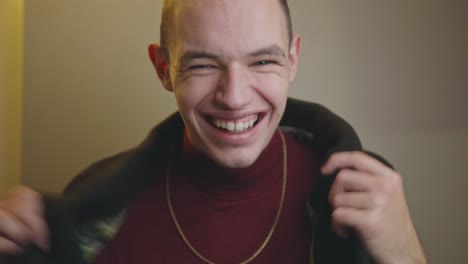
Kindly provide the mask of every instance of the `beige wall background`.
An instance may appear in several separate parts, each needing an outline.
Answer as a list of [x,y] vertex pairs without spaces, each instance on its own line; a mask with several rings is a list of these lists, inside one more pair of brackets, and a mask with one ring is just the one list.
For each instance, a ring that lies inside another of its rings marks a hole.
[[24,21],[23,10],[23,1],[17,0],[1,0],[0,3],[0,191],[5,190],[19,183],[20,179],[21,161],[21,123],[22,101],[23,65],[23,25]]
[[[306,0],[290,1],[296,31],[303,35],[304,45],[300,72],[291,92],[291,96],[323,103],[350,121],[359,132],[366,147],[383,155],[393,162],[404,176],[408,200],[416,225],[432,263],[467,263],[468,227],[467,195],[468,179],[466,168],[468,160],[468,52],[468,2],[453,0],[438,1]],[[158,81],[146,56],[146,44],[158,38],[161,1],[88,0],[78,1],[26,0],[24,115],[23,144],[23,183],[40,190],[58,191],[78,172],[93,161],[137,144],[156,123],[176,109],[172,95],[164,91]]]

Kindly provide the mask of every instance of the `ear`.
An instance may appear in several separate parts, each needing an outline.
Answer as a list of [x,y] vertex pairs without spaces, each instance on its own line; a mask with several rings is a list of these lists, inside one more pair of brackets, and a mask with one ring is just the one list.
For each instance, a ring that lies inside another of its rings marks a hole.
[[302,39],[300,35],[295,35],[292,40],[290,46],[289,55],[290,67],[291,65],[290,72],[290,82],[291,82],[295,79],[299,64],[299,59],[302,46]]
[[154,42],[151,42],[148,47],[148,51],[149,57],[163,86],[166,90],[171,91],[173,91],[173,89],[170,77],[169,66],[168,61],[163,54],[160,45]]

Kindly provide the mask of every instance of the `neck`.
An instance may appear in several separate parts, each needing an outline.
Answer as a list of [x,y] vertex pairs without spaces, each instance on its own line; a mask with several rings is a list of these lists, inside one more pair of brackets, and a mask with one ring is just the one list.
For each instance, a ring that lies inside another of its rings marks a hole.
[[275,132],[270,142],[253,164],[245,168],[227,168],[216,163],[202,153],[196,150],[190,143],[186,135],[185,137],[182,150],[175,164],[175,173],[181,177],[197,191],[203,194],[211,196],[216,196],[216,199],[239,199],[251,197],[267,190],[278,181],[281,180],[282,152],[283,152],[279,132]]

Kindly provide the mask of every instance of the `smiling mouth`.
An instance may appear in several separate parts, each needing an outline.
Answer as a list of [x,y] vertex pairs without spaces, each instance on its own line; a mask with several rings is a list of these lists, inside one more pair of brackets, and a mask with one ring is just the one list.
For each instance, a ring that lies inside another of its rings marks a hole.
[[255,114],[257,115],[252,115],[248,117],[244,118],[240,120],[228,120],[215,117],[211,117],[209,118],[209,122],[216,128],[225,131],[233,133],[240,133],[245,132],[253,128],[258,123],[259,119],[259,114]]

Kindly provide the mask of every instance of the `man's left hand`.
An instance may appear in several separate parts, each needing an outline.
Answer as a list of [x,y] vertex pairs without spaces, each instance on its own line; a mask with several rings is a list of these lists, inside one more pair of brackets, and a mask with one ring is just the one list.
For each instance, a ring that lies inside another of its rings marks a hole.
[[335,233],[343,238],[350,235],[350,230],[358,236],[374,260],[378,263],[427,263],[425,255],[415,230],[406,201],[403,188],[402,178],[400,174],[371,157],[361,152],[342,152],[332,155],[322,169],[322,173],[329,174],[339,171],[329,193],[329,198],[332,208],[332,227]]

